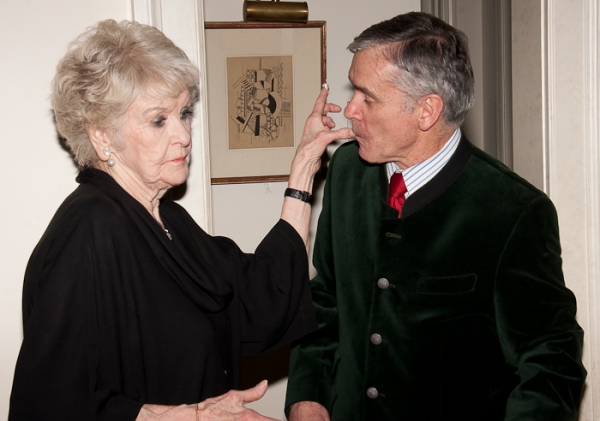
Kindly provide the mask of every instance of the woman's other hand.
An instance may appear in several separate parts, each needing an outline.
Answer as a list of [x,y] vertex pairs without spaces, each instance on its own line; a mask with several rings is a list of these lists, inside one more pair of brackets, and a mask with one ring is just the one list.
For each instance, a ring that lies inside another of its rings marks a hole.
[[265,379],[253,388],[241,391],[232,390],[221,396],[214,398],[208,399],[198,404],[198,421],[278,421],[272,418],[265,417],[250,409],[244,407],[244,404],[256,401],[262,398],[266,392],[268,384]]
[[210,398],[197,404],[191,405],[183,405],[175,407],[158,405],[144,405],[137,418],[136,421],[246,421],[279,421],[272,418],[263,416],[252,410],[245,407],[244,404],[256,401],[262,398],[267,390],[268,382],[265,380],[252,388],[242,391],[232,390],[220,396],[214,398]]

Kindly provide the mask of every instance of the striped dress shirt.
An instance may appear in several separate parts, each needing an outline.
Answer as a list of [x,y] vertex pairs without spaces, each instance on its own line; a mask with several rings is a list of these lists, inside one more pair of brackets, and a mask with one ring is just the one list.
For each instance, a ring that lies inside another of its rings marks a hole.
[[461,138],[461,133],[460,128],[456,130],[440,151],[428,159],[402,171],[395,162],[390,162],[386,164],[387,176],[389,181],[392,175],[396,172],[402,173],[407,188],[406,199],[433,178],[446,164],[454,153]]

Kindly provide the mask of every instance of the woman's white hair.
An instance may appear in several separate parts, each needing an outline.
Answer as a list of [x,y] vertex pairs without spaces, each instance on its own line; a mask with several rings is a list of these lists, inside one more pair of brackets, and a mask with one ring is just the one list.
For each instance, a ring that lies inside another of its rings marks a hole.
[[196,102],[199,94],[199,72],[187,57],[185,53],[156,28],[135,22],[125,21],[118,23],[113,20],[105,20],[88,29],[69,45],[68,51],[59,64],[53,81],[52,102],[57,129],[71,151],[78,167],[93,166],[98,158],[88,135],[88,128],[100,129],[115,136],[118,131],[119,121],[134,100],[144,94],[162,97],[176,97],[187,88],[192,102]]

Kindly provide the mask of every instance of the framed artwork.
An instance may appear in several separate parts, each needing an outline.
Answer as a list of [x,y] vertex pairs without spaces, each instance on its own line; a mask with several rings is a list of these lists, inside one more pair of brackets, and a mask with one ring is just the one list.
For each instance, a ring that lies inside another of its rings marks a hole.
[[292,158],[300,141],[304,124],[326,79],[325,21],[311,21],[305,24],[277,23],[205,22],[206,73],[207,83],[211,184],[220,184],[283,181],[288,179]]

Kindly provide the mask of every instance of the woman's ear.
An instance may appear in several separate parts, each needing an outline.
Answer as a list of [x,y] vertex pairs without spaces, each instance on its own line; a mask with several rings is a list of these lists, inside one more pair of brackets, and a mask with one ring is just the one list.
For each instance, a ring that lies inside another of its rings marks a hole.
[[427,131],[437,123],[442,113],[444,106],[443,98],[436,94],[429,94],[419,100],[420,115],[419,116],[419,128],[423,131]]
[[99,159],[100,160],[106,162],[110,158],[110,154],[107,154],[103,151],[107,148],[111,148],[112,143],[109,137],[107,136],[105,131],[95,126],[88,126],[87,131],[88,135],[93,146]]

